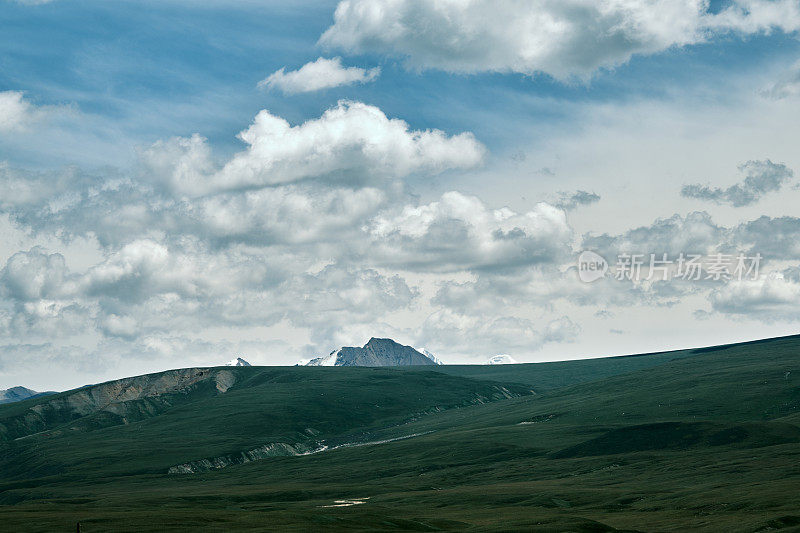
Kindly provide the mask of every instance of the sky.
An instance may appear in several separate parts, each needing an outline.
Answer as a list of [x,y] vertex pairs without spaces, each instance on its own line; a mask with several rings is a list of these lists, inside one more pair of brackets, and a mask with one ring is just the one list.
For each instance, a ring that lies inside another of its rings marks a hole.
[[[0,386],[55,390],[170,368],[221,364],[237,356],[259,365],[289,365],[379,336],[428,350],[446,363],[481,363],[500,353],[526,363],[695,347],[797,333],[800,310],[800,0],[540,0],[344,0],[340,2],[0,0]],[[587,257],[595,258],[600,275],[589,281]]]

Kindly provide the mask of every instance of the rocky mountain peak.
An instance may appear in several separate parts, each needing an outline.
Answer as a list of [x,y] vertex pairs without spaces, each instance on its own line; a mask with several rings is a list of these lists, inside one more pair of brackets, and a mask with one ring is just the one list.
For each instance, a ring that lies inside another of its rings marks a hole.
[[439,363],[424,354],[409,346],[402,345],[392,339],[372,337],[363,347],[343,347],[327,356],[314,359],[307,363],[308,366],[400,366],[423,365],[434,365]]

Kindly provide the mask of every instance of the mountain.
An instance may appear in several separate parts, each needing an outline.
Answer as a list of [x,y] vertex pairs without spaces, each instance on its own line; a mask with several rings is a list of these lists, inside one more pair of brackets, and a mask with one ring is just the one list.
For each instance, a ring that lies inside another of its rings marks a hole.
[[491,365],[508,364],[519,364],[514,358],[507,354],[500,354],[495,356],[494,356],[487,360],[485,364]]
[[55,392],[50,391],[44,392],[40,392],[20,386],[16,386],[5,390],[0,390],[0,404],[10,403],[41,396],[55,394]]
[[362,347],[343,347],[330,353],[328,356],[313,359],[305,366],[363,366],[376,367],[399,366],[436,365],[440,363],[436,360],[420,352],[409,346],[402,345],[391,339],[382,339],[373,337]]
[[249,362],[240,357],[236,357],[238,358],[233,359],[225,364],[225,366],[243,366],[247,367],[252,366]]

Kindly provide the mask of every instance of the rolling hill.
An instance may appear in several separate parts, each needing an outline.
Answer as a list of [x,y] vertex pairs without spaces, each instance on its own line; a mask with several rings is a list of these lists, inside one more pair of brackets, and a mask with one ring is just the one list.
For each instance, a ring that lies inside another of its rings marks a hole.
[[752,343],[640,356],[529,365],[432,366],[395,368],[321,367],[224,367],[189,369],[129,379],[0,407],[0,424],[5,428],[0,446],[0,518],[11,531],[73,530],[79,521],[84,531],[282,530],[401,531],[797,531],[800,519],[800,337],[788,337]]

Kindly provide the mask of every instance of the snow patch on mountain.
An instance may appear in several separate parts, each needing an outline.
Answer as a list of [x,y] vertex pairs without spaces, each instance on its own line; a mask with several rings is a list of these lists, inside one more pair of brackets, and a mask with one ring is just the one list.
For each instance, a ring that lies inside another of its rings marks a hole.
[[430,359],[436,364],[439,365],[443,365],[444,363],[432,353],[426,349],[423,349],[421,353]]
[[490,358],[485,364],[489,365],[510,364],[519,364],[514,358],[507,354],[500,354]]
[[306,366],[342,366],[337,364],[337,362],[341,349],[332,351],[328,356],[321,357],[313,359],[306,363]]
[[247,367],[252,366],[249,362],[240,357],[237,357],[226,363],[225,362],[225,366],[243,366]]

